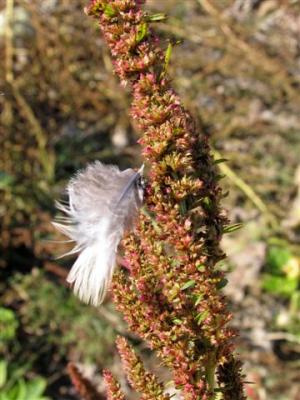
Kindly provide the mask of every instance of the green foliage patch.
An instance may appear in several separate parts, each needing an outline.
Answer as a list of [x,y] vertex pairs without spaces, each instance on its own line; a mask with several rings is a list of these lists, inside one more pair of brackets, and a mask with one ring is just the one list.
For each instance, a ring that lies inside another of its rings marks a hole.
[[39,270],[34,270],[32,274],[24,275],[18,274],[13,278],[12,286],[17,293],[23,298],[23,302],[20,308],[20,316],[22,324],[27,334],[32,335],[36,335],[46,346],[55,345],[62,356],[67,356],[76,345],[76,355],[81,361],[92,362],[107,363],[111,356],[110,351],[116,335],[113,327],[100,317],[97,309],[83,304],[73,296],[70,290],[49,280],[43,272]]
[[46,380],[41,377],[35,377],[30,380],[26,379],[22,373],[20,375],[20,368],[16,368],[11,366],[4,360],[0,360],[0,400],[50,400],[50,397],[43,396],[46,388]]

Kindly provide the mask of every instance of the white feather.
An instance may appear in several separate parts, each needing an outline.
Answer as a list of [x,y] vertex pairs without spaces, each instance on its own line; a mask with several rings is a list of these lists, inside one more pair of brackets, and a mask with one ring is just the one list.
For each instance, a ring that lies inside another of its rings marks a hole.
[[69,274],[67,280],[73,287],[74,293],[83,301],[97,306],[103,301],[113,275],[119,243],[125,231],[132,229],[138,210],[142,203],[142,190],[138,187],[137,182],[142,173],[143,167],[137,172],[131,169],[120,171],[116,166],[107,166],[97,161],[86,168],[71,179],[67,187],[69,198],[69,205],[57,203],[57,208],[66,214],[66,217],[59,218],[59,222],[53,222],[54,226],[76,243],[75,247],[65,255],[80,253]]

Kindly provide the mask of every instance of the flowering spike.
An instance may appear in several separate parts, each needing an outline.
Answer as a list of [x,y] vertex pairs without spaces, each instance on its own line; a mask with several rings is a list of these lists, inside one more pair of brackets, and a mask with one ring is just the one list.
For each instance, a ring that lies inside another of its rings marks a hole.
[[[184,400],[210,400],[223,388],[234,387],[236,400],[244,400],[243,383],[232,354],[235,332],[226,326],[231,318],[221,289],[225,281],[223,273],[216,264],[225,257],[220,247],[221,236],[228,223],[219,205],[223,193],[218,185],[218,173],[210,151],[207,134],[198,131],[193,118],[184,108],[178,96],[171,87],[166,65],[169,61],[170,47],[167,52],[159,47],[159,41],[152,31],[149,19],[141,8],[142,0],[95,0],[90,3],[89,13],[98,19],[102,33],[111,51],[115,72],[120,77],[122,85],[131,85],[133,97],[130,114],[143,135],[140,140],[143,155],[149,165],[148,182],[145,192],[145,212],[141,213],[134,232],[127,236],[123,242],[125,250],[124,259],[128,269],[115,274],[113,285],[113,296],[117,307],[123,314],[131,329],[147,342],[157,353],[164,364],[172,370],[176,388],[180,389]],[[141,393],[147,393],[147,383],[133,370],[134,358],[125,341],[119,340],[118,345],[129,377]],[[111,13],[104,12],[108,5],[115,12]]]
[[142,394],[142,399],[145,400],[169,400],[170,396],[164,393],[163,385],[159,382],[155,375],[145,370],[142,362],[138,356],[135,353],[132,347],[127,343],[126,339],[122,337],[118,337],[116,341],[119,353],[121,357],[123,366],[129,381],[133,388],[138,392]]
[[103,400],[103,398],[97,391],[90,381],[82,375],[78,368],[73,363],[69,363],[67,368],[68,372],[73,384],[83,400]]
[[241,371],[242,365],[240,361],[229,355],[225,363],[219,366],[217,373],[219,381],[221,382],[222,388],[223,400],[235,400],[246,399],[243,393],[242,388],[241,382],[243,382],[244,376]]
[[107,400],[125,400],[125,396],[122,392],[119,384],[113,376],[111,372],[107,370],[103,370],[103,377],[105,382],[107,393]]

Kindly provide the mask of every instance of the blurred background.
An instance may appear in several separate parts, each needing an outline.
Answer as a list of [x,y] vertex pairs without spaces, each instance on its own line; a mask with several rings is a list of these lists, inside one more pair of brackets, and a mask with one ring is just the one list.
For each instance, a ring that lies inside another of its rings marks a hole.
[[[98,309],[82,305],[65,285],[65,278],[73,259],[55,259],[66,250],[66,245],[52,241],[61,239],[50,224],[56,213],[54,201],[63,197],[65,184],[75,171],[94,159],[117,164],[122,168],[139,166],[141,162],[137,140],[138,136],[128,116],[130,97],[114,76],[110,57],[95,21],[83,14],[84,0],[0,0],[0,144],[0,219],[1,227],[0,250],[0,397],[5,400],[78,399],[66,373],[66,364],[71,360],[103,390],[101,369],[110,367],[126,387],[114,346],[114,337],[119,333],[130,338],[151,368],[161,368],[143,343],[127,331],[121,316],[116,313],[109,299]],[[241,330],[237,342],[247,378],[248,399],[299,400],[300,362],[300,133],[300,2],[296,0],[150,0],[147,4],[148,11],[166,13],[170,18],[155,27],[165,48],[169,39],[181,42],[174,48],[169,69],[175,87],[186,107],[192,112],[201,130],[210,134],[215,158],[228,160],[219,164],[221,185],[228,194],[223,203],[232,222],[243,226],[238,231],[226,233],[222,244],[229,258],[219,266],[229,273],[226,291],[234,317],[232,324]],[[127,386],[128,398],[135,398]],[[163,377],[165,372],[161,369],[157,372]]]

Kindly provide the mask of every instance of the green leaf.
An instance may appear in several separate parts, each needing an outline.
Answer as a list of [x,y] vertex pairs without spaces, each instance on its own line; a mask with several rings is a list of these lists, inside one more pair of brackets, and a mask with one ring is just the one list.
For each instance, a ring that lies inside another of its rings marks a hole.
[[17,384],[18,390],[16,398],[16,400],[30,399],[31,398],[33,400],[34,398],[28,396],[27,390],[27,386],[25,381],[23,380],[25,379],[20,379]]
[[177,325],[180,325],[182,322],[183,321],[177,318],[175,318],[174,320],[173,318],[173,323]]
[[209,312],[210,311],[206,310],[202,312],[197,314],[197,317],[196,315],[195,319],[198,325],[199,325],[205,320],[209,313]]
[[202,300],[204,295],[202,293],[196,296],[195,306],[197,306]]
[[224,198],[228,197],[228,196],[230,192],[228,191],[222,193],[222,198]]
[[106,4],[104,8],[104,14],[109,17],[111,18],[112,17],[116,15],[116,11],[115,10],[112,6],[113,5],[107,4]]
[[206,268],[204,264],[197,264],[196,267],[199,272],[204,272]]
[[185,215],[187,211],[186,201],[185,200],[181,200],[183,201],[180,201],[179,206],[181,215]]
[[143,24],[139,25],[138,30],[136,36],[136,43],[140,43],[146,36],[148,32],[148,27],[147,23],[141,23]]
[[4,386],[7,380],[7,364],[5,360],[1,360],[0,363],[0,389]]
[[14,339],[16,334],[16,331],[18,327],[18,322],[17,320],[14,312],[8,308],[0,307],[0,341],[8,341]]
[[34,399],[38,400],[43,394],[46,388],[46,382],[44,378],[38,377],[27,383],[27,395],[28,399]]
[[223,227],[223,233],[231,233],[240,229],[244,226],[243,225],[242,223],[235,223],[237,224],[228,225]]
[[204,197],[202,201],[202,205],[208,210],[210,210],[212,207],[212,203],[211,199],[207,196],[205,197]]
[[160,13],[155,13],[157,14],[147,15],[147,17],[146,17],[149,22],[157,22],[166,20],[167,18],[166,14]]
[[222,158],[214,160],[214,164],[219,164],[222,163],[230,161],[229,160],[225,158]]
[[289,249],[285,247],[273,246],[271,246],[268,251],[266,259],[268,268],[268,270],[270,273],[279,275],[284,273],[283,268],[293,256]]
[[15,180],[13,176],[8,174],[3,171],[0,171],[0,190],[3,189],[7,188],[12,186]]
[[173,46],[172,43],[169,43],[167,48],[166,50],[164,64],[164,70],[166,70],[167,69],[170,62],[171,57],[172,53]]
[[293,295],[293,293],[297,290],[298,284],[298,279],[296,278],[290,278],[277,276],[273,276],[268,274],[264,276],[262,283],[262,287],[268,292],[272,293],[273,294],[280,295],[285,297],[289,297]]
[[191,288],[195,286],[196,282],[195,280],[191,280],[187,282],[181,287],[181,290],[185,290],[189,288]]
[[9,399],[10,400],[20,400],[18,399],[19,391],[19,384],[17,383],[16,385],[12,387],[8,392],[7,390],[7,395]]
[[165,60],[163,68],[161,75],[161,78],[163,78],[167,72],[168,67],[170,63],[173,47],[172,43],[170,42],[168,45],[165,55]]

